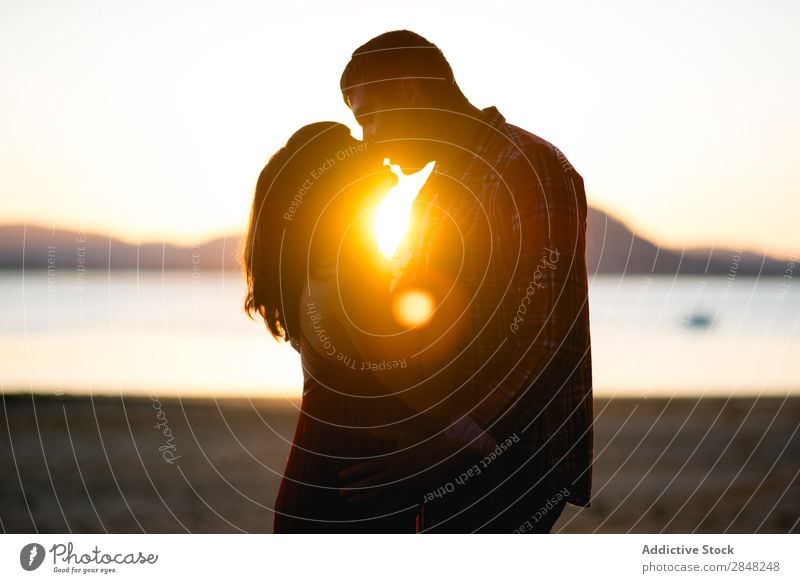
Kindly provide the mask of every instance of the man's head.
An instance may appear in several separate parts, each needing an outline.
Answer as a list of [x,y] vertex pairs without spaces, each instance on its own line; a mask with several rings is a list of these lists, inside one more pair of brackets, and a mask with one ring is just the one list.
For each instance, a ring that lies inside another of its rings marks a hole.
[[455,81],[451,67],[438,47],[420,35],[406,30],[386,32],[369,41],[354,52],[342,75],[340,84],[344,100],[351,109],[364,131],[364,139],[369,142],[380,142],[387,146],[386,151],[401,155],[410,165],[422,165],[429,158],[421,151],[425,146],[419,142],[410,147],[408,141],[434,137],[440,133],[437,123],[441,124],[441,111],[462,111],[468,103]]

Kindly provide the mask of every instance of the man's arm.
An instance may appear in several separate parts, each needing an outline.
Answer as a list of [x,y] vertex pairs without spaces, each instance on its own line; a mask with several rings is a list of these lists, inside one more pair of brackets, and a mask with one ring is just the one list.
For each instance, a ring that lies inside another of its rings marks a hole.
[[476,323],[488,322],[488,327],[475,338],[475,367],[482,367],[470,382],[479,384],[472,393],[479,396],[467,415],[498,441],[524,429],[556,397],[588,349],[587,292],[585,258],[585,229],[586,203],[582,180],[559,151],[547,146],[537,144],[512,153],[488,196],[493,224],[490,238],[494,252],[490,276],[485,282],[486,289],[475,306]]

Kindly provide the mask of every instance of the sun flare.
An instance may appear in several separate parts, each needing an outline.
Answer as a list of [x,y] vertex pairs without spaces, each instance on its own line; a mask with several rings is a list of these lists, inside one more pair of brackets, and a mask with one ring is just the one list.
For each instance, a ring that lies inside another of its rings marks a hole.
[[383,161],[398,178],[398,182],[386,195],[378,206],[374,217],[373,226],[379,250],[390,261],[394,256],[400,243],[406,234],[410,223],[412,206],[414,201],[433,170],[436,161],[430,162],[418,172],[407,175],[403,173],[399,166],[391,163],[388,158]]
[[427,291],[417,288],[412,288],[401,292],[393,298],[392,309],[395,319],[401,324],[409,328],[426,324],[431,318],[433,314],[435,305],[433,296]]

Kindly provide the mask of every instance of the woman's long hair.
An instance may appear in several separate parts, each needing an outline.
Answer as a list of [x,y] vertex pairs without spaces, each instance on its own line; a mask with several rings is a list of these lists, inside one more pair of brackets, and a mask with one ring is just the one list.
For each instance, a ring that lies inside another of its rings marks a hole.
[[343,152],[353,151],[359,142],[352,137],[347,126],[333,122],[319,122],[305,126],[292,135],[286,144],[271,157],[259,176],[253,200],[247,234],[240,251],[247,286],[244,310],[252,318],[257,314],[263,318],[269,331],[275,338],[290,341],[298,337],[299,295],[306,275],[308,250],[320,202],[328,190],[335,189],[343,169],[337,168]]

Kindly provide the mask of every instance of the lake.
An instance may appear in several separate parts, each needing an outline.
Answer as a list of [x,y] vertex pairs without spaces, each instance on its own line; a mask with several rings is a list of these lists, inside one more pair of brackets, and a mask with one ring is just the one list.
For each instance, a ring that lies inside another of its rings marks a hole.
[[[46,273],[7,272],[0,275],[0,387],[5,392],[73,393],[86,394],[177,394],[181,396],[300,396],[302,375],[296,353],[272,339],[261,324],[247,318],[241,308],[245,285],[239,272],[87,272],[65,276],[60,272],[49,281]],[[800,289],[788,278],[716,277],[674,277],[633,275],[591,277],[590,304],[595,394],[599,396],[741,396],[798,394],[800,353]]]

